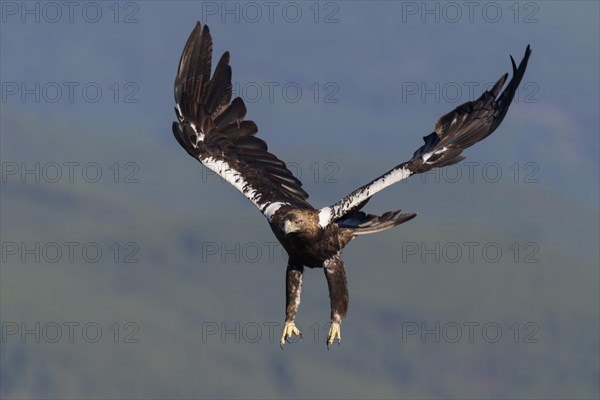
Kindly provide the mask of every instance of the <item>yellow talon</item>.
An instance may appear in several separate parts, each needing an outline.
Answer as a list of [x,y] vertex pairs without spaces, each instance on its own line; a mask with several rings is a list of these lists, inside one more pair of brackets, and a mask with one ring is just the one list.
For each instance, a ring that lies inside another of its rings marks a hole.
[[302,338],[302,335],[299,329],[296,327],[294,322],[293,321],[291,322],[286,322],[285,324],[280,342],[280,346],[283,350],[283,347],[286,341],[294,335],[296,335]]
[[330,345],[334,343],[336,339],[337,340],[339,345],[341,341],[341,333],[340,324],[336,322],[332,322],[329,330],[327,343],[327,347],[329,350]]

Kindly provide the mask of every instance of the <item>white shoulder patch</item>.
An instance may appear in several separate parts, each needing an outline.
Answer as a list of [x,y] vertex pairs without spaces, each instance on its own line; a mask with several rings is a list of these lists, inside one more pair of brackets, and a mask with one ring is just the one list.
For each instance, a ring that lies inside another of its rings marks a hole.
[[319,212],[319,225],[322,227],[326,227],[331,221],[331,215],[332,215],[331,211],[331,207],[327,206],[328,207],[321,208]]

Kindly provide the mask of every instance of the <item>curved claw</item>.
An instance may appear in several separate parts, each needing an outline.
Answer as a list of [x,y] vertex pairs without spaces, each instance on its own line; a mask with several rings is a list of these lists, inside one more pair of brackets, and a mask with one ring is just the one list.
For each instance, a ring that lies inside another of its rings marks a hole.
[[280,346],[283,350],[283,347],[287,340],[293,336],[291,335],[296,335],[300,337],[302,340],[302,335],[300,331],[296,326],[294,322],[293,321],[291,322],[286,322],[285,324],[280,342]]
[[327,347],[329,351],[330,345],[332,345],[337,339],[338,345],[341,343],[341,333],[340,324],[336,322],[332,322],[329,330],[327,342]]

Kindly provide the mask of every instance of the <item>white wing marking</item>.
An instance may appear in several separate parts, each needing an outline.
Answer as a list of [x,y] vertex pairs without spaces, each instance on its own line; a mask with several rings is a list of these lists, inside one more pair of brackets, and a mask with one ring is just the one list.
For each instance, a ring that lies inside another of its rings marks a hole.
[[278,209],[284,206],[290,206],[290,204],[289,203],[281,202],[272,202],[274,203],[269,203],[269,205],[262,210],[263,213],[267,218],[269,222],[272,220],[273,216]]
[[364,187],[347,196],[332,206],[323,207],[319,211],[319,225],[323,227],[327,226],[333,219],[337,219],[345,214],[350,210],[369,198],[378,192],[395,183],[405,179],[412,175],[411,171],[404,167],[400,167],[391,171]]
[[448,149],[447,148],[445,145],[442,149],[437,150],[433,152],[429,152],[422,155],[422,158],[423,162],[427,162],[427,161],[431,156],[435,154],[436,155],[444,152]]
[[[205,134],[203,132],[198,130],[195,124],[191,121],[187,121],[197,135],[196,143],[193,144],[197,146],[198,142],[204,141]],[[180,124],[184,122],[184,119],[180,105],[176,103],[177,116],[179,120]]]
[[263,214],[266,218],[270,221],[277,210],[285,205],[289,205],[289,203],[281,202],[261,202],[262,195],[246,181],[243,175],[238,171],[232,167],[225,161],[211,157],[210,157],[208,157],[200,160],[202,164],[220,176],[237,189],[255,205]]

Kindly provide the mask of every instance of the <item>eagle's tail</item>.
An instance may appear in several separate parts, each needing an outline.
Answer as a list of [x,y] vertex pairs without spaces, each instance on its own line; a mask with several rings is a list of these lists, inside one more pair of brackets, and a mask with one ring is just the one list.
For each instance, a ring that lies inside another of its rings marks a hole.
[[401,209],[396,211],[390,211],[386,212],[381,215],[369,214],[359,211],[354,212],[337,221],[336,224],[341,228],[346,228],[351,229],[354,235],[359,235],[375,233],[394,227],[412,219],[418,214],[414,213],[401,213]]

